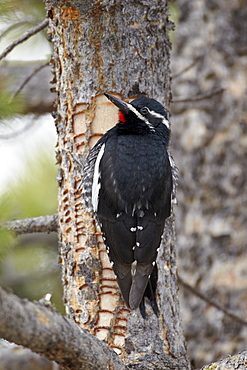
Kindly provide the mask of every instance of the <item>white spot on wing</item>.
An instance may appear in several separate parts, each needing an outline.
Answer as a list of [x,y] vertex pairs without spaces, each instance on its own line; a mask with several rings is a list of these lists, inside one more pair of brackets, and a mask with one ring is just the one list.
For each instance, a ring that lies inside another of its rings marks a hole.
[[[136,204],[134,204],[132,212],[132,215],[133,217],[136,209]],[[126,211],[126,213],[127,213],[127,212]]]
[[143,230],[143,226],[137,226],[138,231],[139,230]]
[[131,265],[131,272],[132,276],[134,276],[136,272],[137,261],[135,260]]
[[93,211],[96,212],[98,207],[98,201],[99,191],[101,186],[100,181],[100,169],[99,171],[100,162],[104,153],[105,145],[106,144],[103,144],[98,154],[95,164],[94,168],[94,172],[92,188],[92,199]]
[[136,231],[136,227],[131,227],[130,230],[131,232],[135,232]]
[[138,216],[142,218],[144,215],[145,214],[143,210],[140,210]]
[[140,243],[138,242],[136,242],[136,246],[139,247],[140,245]]

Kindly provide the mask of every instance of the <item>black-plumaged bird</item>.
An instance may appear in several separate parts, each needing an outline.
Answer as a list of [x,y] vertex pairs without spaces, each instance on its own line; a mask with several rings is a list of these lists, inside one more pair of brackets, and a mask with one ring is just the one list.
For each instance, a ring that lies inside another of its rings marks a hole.
[[166,112],[163,106],[156,100],[144,97],[136,99],[129,103],[123,101],[111,95],[105,93],[106,97],[119,108],[119,122],[101,138],[89,153],[84,168],[84,179],[83,186],[86,205],[94,211],[98,220],[109,257],[125,302],[129,308],[134,309],[140,306],[142,315],[145,316],[144,296],[148,297],[155,313],[159,313],[155,295],[157,280],[157,269],[155,261],[163,232],[165,221],[171,214],[171,201],[174,196],[175,177],[173,172],[174,162],[168,151],[170,135],[170,127]]

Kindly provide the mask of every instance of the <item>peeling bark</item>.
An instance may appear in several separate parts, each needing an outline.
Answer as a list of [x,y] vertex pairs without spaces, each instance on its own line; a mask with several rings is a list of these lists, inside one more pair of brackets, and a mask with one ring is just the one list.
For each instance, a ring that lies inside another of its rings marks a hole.
[[149,319],[144,321],[137,310],[130,313],[124,304],[108,259],[100,232],[91,214],[86,213],[81,195],[82,162],[89,150],[103,133],[117,122],[117,109],[101,94],[105,91],[130,99],[143,95],[155,98],[167,107],[170,101],[170,77],[169,62],[170,42],[168,36],[168,31],[171,25],[168,19],[167,3],[163,1],[120,2],[110,1],[72,1],[66,3],[50,0],[46,1],[50,24],[49,31],[54,46],[53,67],[57,110],[54,114],[58,135],[58,143],[57,158],[59,166],[58,180],[59,186],[59,238],[61,249],[60,258],[64,291],[64,300],[68,316],[98,338],[107,342],[123,359],[125,363],[141,369],[144,363],[146,369],[168,368],[189,369],[181,326],[177,296],[176,263],[174,245],[174,223],[172,217],[167,223],[164,241],[158,259],[159,274],[158,295],[160,306],[160,317],[156,318],[149,310]]

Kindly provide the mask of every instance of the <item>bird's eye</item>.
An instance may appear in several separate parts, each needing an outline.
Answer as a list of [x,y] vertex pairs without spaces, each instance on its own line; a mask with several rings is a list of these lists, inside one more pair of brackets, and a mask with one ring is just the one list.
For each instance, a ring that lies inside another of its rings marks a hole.
[[149,113],[149,109],[146,107],[142,107],[140,110],[141,114],[146,115]]

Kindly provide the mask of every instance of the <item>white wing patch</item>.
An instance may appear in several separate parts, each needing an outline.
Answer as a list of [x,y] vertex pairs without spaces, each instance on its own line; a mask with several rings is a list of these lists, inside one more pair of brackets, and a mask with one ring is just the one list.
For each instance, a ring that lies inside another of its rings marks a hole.
[[105,148],[105,144],[103,144],[99,152],[95,163],[94,170],[93,180],[92,189],[92,199],[93,211],[96,212],[98,207],[98,203],[99,191],[101,187],[100,178],[100,172],[99,168],[102,157],[104,153]]

